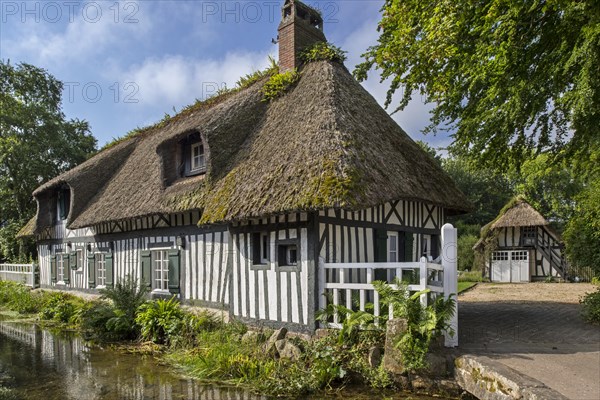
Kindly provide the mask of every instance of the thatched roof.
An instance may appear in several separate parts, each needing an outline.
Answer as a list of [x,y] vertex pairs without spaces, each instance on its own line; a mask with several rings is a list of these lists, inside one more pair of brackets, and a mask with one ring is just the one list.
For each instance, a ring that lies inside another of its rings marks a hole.
[[484,247],[486,238],[495,230],[503,228],[514,227],[539,226],[544,226],[554,235],[559,239],[560,235],[551,227],[549,222],[534,208],[529,203],[524,196],[516,196],[510,200],[502,209],[494,220],[482,227],[480,238],[473,247],[474,250],[480,250]]
[[494,221],[491,226],[492,229],[496,229],[506,227],[537,226],[542,226],[549,225],[549,222],[536,210],[522,197],[517,197],[509,202],[503,209]]
[[[71,188],[72,205],[68,225],[75,228],[148,215],[197,209],[202,210],[201,223],[216,223],[302,210],[314,210],[330,208],[361,209],[396,199],[418,200],[441,206],[452,212],[464,212],[471,206],[444,171],[412,141],[343,66],[334,62],[321,61],[306,65],[298,84],[282,97],[267,103],[260,92],[264,80],[199,109],[190,109],[166,122],[100,153],[85,163],[41,186],[33,193],[38,201],[48,198],[53,189],[65,184]],[[193,131],[200,132],[207,154],[207,172],[205,176],[181,179],[176,177],[172,154],[180,141]],[[38,212],[37,229],[47,223]]]

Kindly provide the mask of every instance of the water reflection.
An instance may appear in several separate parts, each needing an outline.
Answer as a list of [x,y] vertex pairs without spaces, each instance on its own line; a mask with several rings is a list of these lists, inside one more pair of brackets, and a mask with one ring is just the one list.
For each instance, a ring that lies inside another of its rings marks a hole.
[[123,354],[87,346],[80,338],[62,334],[56,335],[32,325],[0,322],[0,384],[15,389],[18,394],[25,399],[39,400],[66,399],[81,400],[104,399],[108,400],[125,399],[137,400],[148,399],[165,400],[178,399],[213,400],[266,400],[266,397],[249,394],[238,390],[202,385],[191,379],[183,379],[170,372],[167,368],[159,365],[150,357]]
[[[205,385],[191,379],[182,378],[164,366],[158,365],[152,357],[142,357],[138,355],[117,353],[111,350],[88,346],[83,340],[76,336],[63,333],[52,333],[30,324],[3,321],[0,313],[0,385],[14,389],[20,398],[30,400],[90,400],[94,399],[111,400],[174,400],[179,399],[202,400],[268,400],[268,397],[255,395],[237,389]],[[314,400],[328,398],[362,400],[378,398],[424,400],[433,399],[428,396],[407,395],[400,393],[373,393],[361,387],[356,390],[346,390],[335,396],[316,395],[309,398]]]

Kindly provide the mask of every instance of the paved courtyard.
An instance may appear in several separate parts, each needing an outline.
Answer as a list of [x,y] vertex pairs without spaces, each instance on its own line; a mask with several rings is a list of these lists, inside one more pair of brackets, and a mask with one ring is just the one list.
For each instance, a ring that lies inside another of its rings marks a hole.
[[554,284],[542,283],[520,284],[488,284],[481,284],[459,297],[459,348],[461,353],[489,356],[518,371],[536,379],[571,399],[600,399],[600,326],[585,323],[580,316],[581,308],[578,302],[580,297],[586,293],[596,290],[594,286],[586,284]]

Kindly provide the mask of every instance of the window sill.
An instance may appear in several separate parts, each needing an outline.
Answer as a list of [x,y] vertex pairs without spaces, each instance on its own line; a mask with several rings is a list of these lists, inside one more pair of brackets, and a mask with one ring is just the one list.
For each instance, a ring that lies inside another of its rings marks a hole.
[[264,264],[252,264],[250,268],[252,270],[258,270],[256,271],[263,270],[269,270],[271,269],[271,265],[270,263],[266,263]]
[[279,265],[277,266],[277,270],[283,272],[300,272],[301,270],[301,264],[299,263],[295,265]]
[[199,169],[187,171],[184,174],[185,177],[197,176],[198,175],[205,174],[206,172],[206,168],[201,168],[203,169]]

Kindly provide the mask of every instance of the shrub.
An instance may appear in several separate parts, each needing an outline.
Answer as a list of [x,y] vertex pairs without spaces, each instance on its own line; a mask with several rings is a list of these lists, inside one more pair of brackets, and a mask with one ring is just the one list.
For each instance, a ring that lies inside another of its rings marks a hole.
[[467,234],[469,235],[463,235],[458,238],[457,248],[458,256],[458,269],[462,271],[463,270],[471,269],[474,267],[475,257],[475,250],[474,252],[473,247],[478,240],[478,236]]
[[[145,301],[146,296],[148,292],[148,288],[128,275],[123,280],[119,280],[113,288],[107,288],[100,290],[101,298],[110,301],[112,305],[109,310],[98,306],[101,312],[102,318],[106,318],[104,322],[105,329],[99,337],[112,338],[111,340],[128,339],[134,339],[140,334],[140,329],[136,322],[136,314],[138,309]],[[97,321],[88,321],[88,325],[101,324],[101,317]],[[88,316],[95,320],[93,315]]]
[[596,323],[600,323],[600,288],[594,292],[589,293],[584,296],[580,301],[583,307],[582,313],[584,318],[589,322]]
[[48,294],[45,299],[44,304],[39,313],[40,319],[53,321],[68,324],[66,323],[74,324],[79,314],[80,309],[84,308],[85,301],[78,297],[62,292],[54,292]]
[[174,296],[168,300],[158,299],[160,300],[145,303],[140,306],[136,319],[136,323],[140,326],[142,338],[160,344],[169,344],[172,338],[176,336],[182,327],[184,317],[184,313]]
[[22,314],[29,314],[39,312],[43,305],[44,300],[42,292],[37,291],[33,291],[28,287],[21,283],[9,281],[0,281],[0,303],[11,310],[16,311]]
[[281,96],[292,87],[296,84],[300,77],[300,75],[295,68],[284,73],[280,73],[272,75],[268,81],[264,85],[262,89],[263,97],[263,101],[269,101]]
[[223,324],[214,313],[204,310],[198,313],[193,313],[183,312],[183,316],[179,330],[170,338],[171,344],[175,346],[186,347],[194,346],[197,342],[197,336],[205,331],[213,331],[223,326]]
[[323,61],[333,61],[337,62],[342,63],[347,59],[346,54],[347,52],[336,46],[330,43],[318,42],[313,45],[305,49],[300,55],[301,60],[306,62]]

